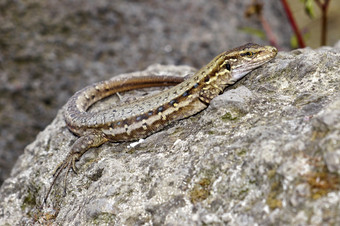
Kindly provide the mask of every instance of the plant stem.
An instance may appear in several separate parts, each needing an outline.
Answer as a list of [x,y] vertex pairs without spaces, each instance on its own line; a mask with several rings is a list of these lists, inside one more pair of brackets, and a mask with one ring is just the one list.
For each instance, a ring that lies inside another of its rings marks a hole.
[[305,44],[302,37],[299,29],[298,28],[288,4],[286,1],[287,0],[281,0],[281,2],[283,6],[289,21],[292,27],[297,38],[298,42],[300,48],[304,48],[305,46]]
[[330,0],[324,0],[323,4],[320,0],[315,0],[316,3],[321,10],[322,14],[321,32],[321,40],[320,45],[322,46],[326,45],[327,35],[327,12]]

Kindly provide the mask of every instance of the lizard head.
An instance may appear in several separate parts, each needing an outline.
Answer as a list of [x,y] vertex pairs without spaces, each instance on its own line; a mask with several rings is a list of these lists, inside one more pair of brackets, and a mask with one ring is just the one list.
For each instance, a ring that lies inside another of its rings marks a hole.
[[201,77],[201,80],[204,86],[200,92],[200,99],[204,102],[209,104],[210,100],[222,92],[226,86],[233,84],[251,71],[269,61],[275,57],[277,53],[277,48],[270,46],[263,46],[256,44],[249,43],[249,44],[244,45],[226,52],[222,53],[213,59],[208,65],[201,69],[198,73]]
[[251,71],[269,61],[274,58],[277,54],[277,48],[270,46],[262,46],[257,44],[249,43],[239,47],[226,52],[220,55],[221,59],[220,72],[225,71],[225,73],[231,73],[230,83],[234,83],[243,77]]

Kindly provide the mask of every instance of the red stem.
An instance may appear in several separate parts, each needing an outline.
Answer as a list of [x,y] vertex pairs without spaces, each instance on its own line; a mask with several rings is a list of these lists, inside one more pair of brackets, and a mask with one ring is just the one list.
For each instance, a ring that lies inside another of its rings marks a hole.
[[300,32],[294,19],[292,13],[286,0],[281,0],[281,2],[283,6],[289,21],[293,29],[295,34],[297,37],[298,43],[301,48],[304,48],[305,46],[305,44],[302,37]]

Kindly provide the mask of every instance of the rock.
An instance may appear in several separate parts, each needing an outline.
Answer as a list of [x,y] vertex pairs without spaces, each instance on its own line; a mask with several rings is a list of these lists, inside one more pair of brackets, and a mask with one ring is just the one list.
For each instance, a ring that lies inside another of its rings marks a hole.
[[[214,100],[209,108],[189,118],[173,123],[163,130],[150,136],[140,143],[107,143],[86,153],[77,164],[79,171],[77,175],[71,172],[68,177],[65,196],[63,196],[63,177],[59,179],[45,205],[41,202],[51,182],[53,169],[64,159],[76,137],[67,130],[60,111],[52,123],[27,147],[14,168],[11,175],[2,185],[0,193],[1,225],[47,224],[86,225],[98,224],[121,225],[151,224],[156,225],[191,225],[214,224],[247,225],[340,224],[338,213],[340,196],[340,76],[340,48],[324,47],[316,50],[308,48],[279,53],[275,60],[254,71]],[[189,67],[156,65],[136,74],[161,73],[186,76],[194,70]],[[144,90],[130,94],[135,97],[149,91]],[[109,106],[110,99],[101,105]]]

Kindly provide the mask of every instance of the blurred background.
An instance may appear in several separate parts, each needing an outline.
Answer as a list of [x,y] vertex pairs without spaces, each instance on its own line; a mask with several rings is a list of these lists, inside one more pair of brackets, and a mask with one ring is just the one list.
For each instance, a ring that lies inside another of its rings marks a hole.
[[[144,70],[150,64],[163,64],[188,65],[198,68],[203,66],[219,53],[234,47],[250,42],[275,45],[281,50],[289,51],[298,45],[285,10],[280,1],[264,0],[260,1],[248,0],[217,0],[213,1],[191,0],[166,1],[160,0],[120,0],[113,1],[107,0],[61,0],[57,1],[47,0],[0,0],[0,180],[0,184],[9,176],[10,171],[19,155],[24,152],[24,148],[51,122],[59,110],[73,93],[89,84],[110,78],[121,73]],[[288,4],[304,39],[306,45],[315,48],[320,47],[321,25],[321,10],[314,5],[314,17],[310,18],[306,12],[303,1],[289,0]],[[329,4],[327,15],[327,45],[333,45],[339,39],[340,25],[340,1],[332,0]]]

